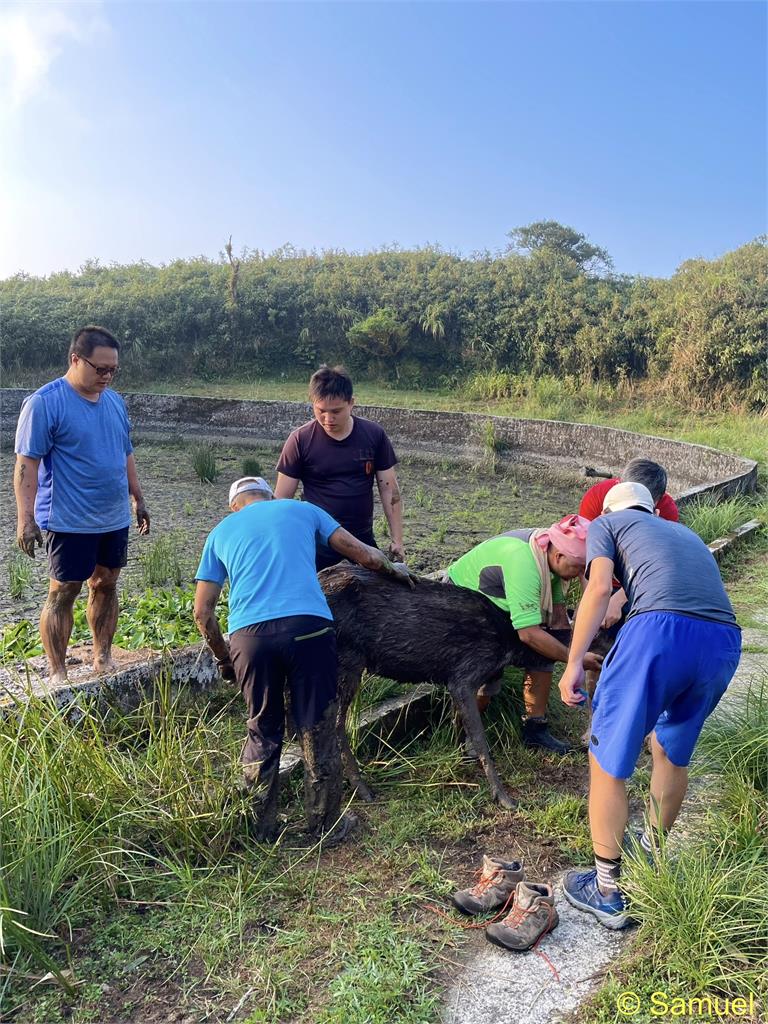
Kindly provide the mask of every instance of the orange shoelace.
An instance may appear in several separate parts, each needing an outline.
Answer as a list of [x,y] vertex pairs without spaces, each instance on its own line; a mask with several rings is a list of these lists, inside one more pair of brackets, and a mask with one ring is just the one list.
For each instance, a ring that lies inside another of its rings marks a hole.
[[[450,914],[433,904],[424,904],[423,908],[443,918],[462,930],[471,930],[484,929],[489,925],[499,921],[514,901],[515,889],[513,889],[499,912],[493,917],[474,924],[465,924]],[[542,938],[552,930],[552,925],[555,909],[553,904],[547,904],[548,912],[547,928],[543,930],[530,949],[545,962],[551,971],[556,981],[560,983],[560,975],[556,968],[547,954],[538,948]],[[534,912],[537,908],[533,907],[524,908],[514,907],[507,915],[501,923],[513,928],[521,923],[527,915]],[[476,888],[483,884],[481,879]]]
[[[463,930],[473,930],[484,928],[489,924],[499,921],[512,905],[514,899],[515,889],[513,888],[501,908],[493,917],[486,919],[481,922],[472,924],[465,924],[454,916],[445,912],[439,907],[433,904],[423,904],[425,909],[442,917]],[[483,869],[479,869],[474,873],[478,880],[476,884],[468,890],[472,896],[479,897],[494,884],[501,872],[500,868],[489,875],[483,876]]]

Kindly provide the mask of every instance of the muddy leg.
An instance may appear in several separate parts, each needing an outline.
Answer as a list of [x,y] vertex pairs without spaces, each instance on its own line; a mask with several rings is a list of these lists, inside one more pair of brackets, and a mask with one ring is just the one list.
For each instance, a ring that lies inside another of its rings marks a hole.
[[373,802],[374,794],[363,778],[359,765],[351,748],[347,732],[347,719],[349,707],[360,685],[362,670],[358,671],[340,672],[338,680],[338,704],[337,727],[338,738],[344,769],[344,773],[349,783],[359,798],[366,802]]
[[299,735],[304,761],[304,782],[305,812],[310,833],[318,836],[334,827],[340,816],[343,778],[336,724],[337,720],[337,706],[335,702],[328,705],[320,721],[310,728],[300,730]]
[[94,650],[93,668],[96,673],[105,673],[115,669],[111,656],[112,643],[117,626],[118,614],[117,580],[120,572],[120,568],[112,569],[97,565],[88,582],[89,593],[86,614],[93,638]]
[[244,786],[252,797],[256,839],[270,842],[276,837],[279,788],[279,766],[283,740],[285,715],[283,695],[285,672],[279,650],[280,640],[276,635],[273,623],[267,622],[236,631],[230,638],[230,648],[237,678],[248,710],[247,735],[241,754]]
[[485,732],[478,709],[475,693],[467,691],[465,687],[449,687],[449,688],[462,720],[465,732],[472,744],[484,771],[492,792],[493,799],[507,809],[516,809],[517,803],[507,792],[497,772],[490,753]]
[[50,578],[48,595],[41,612],[40,625],[41,638],[49,666],[49,683],[54,684],[62,682],[66,679],[66,652],[73,625],[73,604],[82,586],[82,582],[60,582]]
[[273,842],[277,834],[277,817],[279,794],[279,774],[280,752],[279,746],[272,754],[260,759],[249,728],[249,736],[242,751],[243,773],[243,781],[251,797],[255,822],[254,835],[257,841]]

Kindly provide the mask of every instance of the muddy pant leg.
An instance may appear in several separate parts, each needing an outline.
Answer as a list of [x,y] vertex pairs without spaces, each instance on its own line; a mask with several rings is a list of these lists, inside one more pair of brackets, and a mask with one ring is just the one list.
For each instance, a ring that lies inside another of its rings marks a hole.
[[300,731],[300,738],[304,762],[304,787],[305,811],[309,831],[318,835],[332,828],[340,817],[343,780],[343,776],[336,723],[337,705],[335,701],[328,705],[320,721],[310,729]]
[[335,632],[332,623],[315,617],[308,617],[301,633],[296,633],[286,646],[286,659],[289,665],[288,678],[293,712],[303,753],[304,767],[305,810],[310,831],[320,833],[333,826],[340,814],[342,787],[342,769],[336,724],[337,712],[337,665]]
[[276,823],[279,789],[279,768],[284,729],[284,694],[285,667],[272,624],[267,622],[235,631],[230,640],[233,664],[248,709],[247,735],[241,754],[245,784],[253,790],[260,831],[267,837],[274,830]]

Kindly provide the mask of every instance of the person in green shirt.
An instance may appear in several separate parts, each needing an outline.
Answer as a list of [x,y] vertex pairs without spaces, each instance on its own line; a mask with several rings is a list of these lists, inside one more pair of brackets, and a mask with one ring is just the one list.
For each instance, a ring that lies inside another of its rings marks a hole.
[[[554,661],[568,662],[568,649],[546,629],[570,628],[564,604],[562,580],[573,580],[585,571],[587,521],[578,515],[570,515],[546,529],[513,530],[479,544],[451,565],[447,571],[447,580],[453,584],[479,592],[508,613],[520,639],[538,653]],[[546,713],[554,667],[551,663],[545,670],[527,669],[524,681],[525,716],[523,722],[523,740],[525,744],[563,754],[574,748],[549,732]],[[484,684],[478,692],[478,706],[482,712],[501,687],[501,679]],[[586,654],[583,667],[588,670],[599,669],[601,659],[596,654]]]

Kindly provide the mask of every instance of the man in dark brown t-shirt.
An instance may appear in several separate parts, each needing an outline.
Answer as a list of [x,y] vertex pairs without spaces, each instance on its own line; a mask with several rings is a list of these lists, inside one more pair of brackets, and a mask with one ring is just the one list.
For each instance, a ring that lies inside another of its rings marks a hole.
[[[278,474],[274,498],[293,498],[301,480],[304,499],[324,509],[361,542],[375,546],[373,531],[373,481],[376,480],[391,539],[389,554],[395,560],[404,561],[402,533],[402,507],[395,469],[397,459],[386,433],[378,424],[352,414],[354,399],[351,380],[343,369],[323,366],[311,377],[309,395],[315,419],[292,432],[284,445],[277,467]],[[332,548],[318,547],[317,571],[339,562],[341,558]]]

